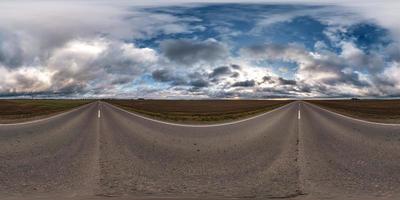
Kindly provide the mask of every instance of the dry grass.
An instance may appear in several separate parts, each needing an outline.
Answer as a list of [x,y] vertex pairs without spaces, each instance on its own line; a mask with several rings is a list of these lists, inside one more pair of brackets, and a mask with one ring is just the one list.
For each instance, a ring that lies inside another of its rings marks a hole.
[[90,100],[0,100],[0,123],[15,122],[24,121],[40,117],[47,116],[65,111],[82,105],[91,102]]
[[307,101],[315,104],[320,106],[342,114],[353,117],[375,122],[390,123],[400,123],[400,100],[315,100],[311,101]]
[[168,121],[182,122],[187,123],[204,123],[228,121],[234,120],[247,117],[271,110],[284,105],[292,101],[264,100],[107,100],[107,102],[120,107],[124,109],[156,118]]

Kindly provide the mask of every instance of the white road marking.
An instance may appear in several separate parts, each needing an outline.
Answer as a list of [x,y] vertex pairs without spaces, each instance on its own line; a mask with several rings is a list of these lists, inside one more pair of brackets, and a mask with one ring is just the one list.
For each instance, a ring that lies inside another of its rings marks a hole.
[[101,112],[102,111],[98,110],[98,118],[102,117],[101,116]]
[[300,104],[299,102],[298,107],[298,120],[302,119],[301,118]]
[[131,112],[128,111],[113,105],[105,102],[105,104],[109,105],[112,107],[129,114],[143,119],[159,123],[168,125],[186,127],[197,127],[202,128],[211,127],[215,127],[222,126],[231,125],[244,122],[247,121],[257,118],[258,118],[271,113],[285,108],[288,107],[294,103],[290,103],[280,107],[274,109],[269,111],[252,117],[243,119],[241,120],[231,122],[216,124],[203,125],[183,124],[167,122],[154,119],[150,118]]

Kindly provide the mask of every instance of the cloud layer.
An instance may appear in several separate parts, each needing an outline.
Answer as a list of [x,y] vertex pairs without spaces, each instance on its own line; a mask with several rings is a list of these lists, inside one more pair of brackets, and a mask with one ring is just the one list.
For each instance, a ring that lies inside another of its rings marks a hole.
[[[393,7],[400,8],[395,2],[374,3],[368,2],[361,7],[355,2],[335,2],[336,6],[319,4],[309,1],[287,4],[180,4],[168,3],[164,6],[150,5],[143,1],[132,3],[125,1],[109,2],[99,1],[5,1],[0,3],[3,10],[0,17],[0,97],[110,97],[133,98],[137,97],[156,98],[204,98],[341,97],[357,96],[374,97],[396,97],[400,95],[400,46],[397,37],[400,33],[397,22],[391,18],[396,15]],[[374,6],[387,8],[388,13],[368,12]]]

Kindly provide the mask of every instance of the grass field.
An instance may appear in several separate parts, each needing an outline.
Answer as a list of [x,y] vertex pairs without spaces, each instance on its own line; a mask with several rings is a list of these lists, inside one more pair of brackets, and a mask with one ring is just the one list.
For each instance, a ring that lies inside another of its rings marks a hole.
[[349,116],[357,118],[375,122],[390,123],[400,123],[400,100],[315,100],[311,101],[307,101],[315,104],[333,111]]
[[59,113],[82,105],[91,102],[90,100],[0,100],[0,122],[3,123],[24,121],[32,119]]
[[120,107],[124,109],[162,120],[191,123],[208,123],[234,120],[254,115],[271,110],[291,102],[292,101],[264,100],[105,100],[107,102]]

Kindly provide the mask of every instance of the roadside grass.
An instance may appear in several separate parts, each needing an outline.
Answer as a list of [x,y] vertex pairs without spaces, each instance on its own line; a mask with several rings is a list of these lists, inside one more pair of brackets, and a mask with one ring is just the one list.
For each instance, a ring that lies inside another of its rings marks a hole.
[[62,112],[85,104],[92,102],[91,100],[56,100],[52,99],[46,100],[43,99],[39,100],[34,100],[23,99],[19,100],[0,100],[0,121],[12,121],[10,122],[17,121],[27,119],[35,118],[43,116],[46,116]]
[[352,117],[374,122],[389,123],[400,123],[400,100],[310,100],[309,102],[318,105],[322,107],[336,112],[342,114]]
[[161,120],[175,122],[200,124],[205,123],[212,123],[230,121],[248,117],[275,109],[292,101],[268,100],[106,100],[106,102],[110,103],[126,110]]

